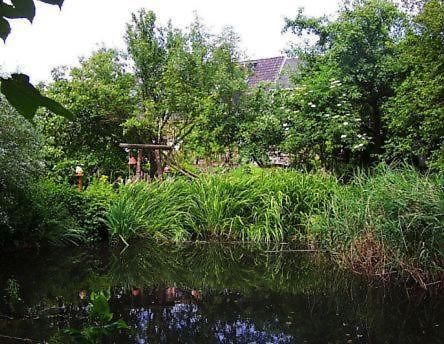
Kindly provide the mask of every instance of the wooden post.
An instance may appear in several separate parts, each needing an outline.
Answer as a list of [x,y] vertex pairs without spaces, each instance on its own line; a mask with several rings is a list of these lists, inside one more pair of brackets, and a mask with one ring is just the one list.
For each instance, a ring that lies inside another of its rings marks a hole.
[[160,179],[162,179],[163,171],[162,167],[161,162],[160,150],[159,149],[155,149],[157,150],[154,150],[156,163],[157,167],[157,177]]
[[78,180],[78,191],[81,192],[83,188],[83,176],[81,175],[79,175],[77,176]]
[[137,163],[136,166],[136,180],[140,180],[141,178],[141,171],[142,153],[142,149],[138,149]]
[[75,173],[77,177],[77,185],[79,193],[83,188],[83,173],[84,175],[83,169],[79,166],[77,166],[76,169]]

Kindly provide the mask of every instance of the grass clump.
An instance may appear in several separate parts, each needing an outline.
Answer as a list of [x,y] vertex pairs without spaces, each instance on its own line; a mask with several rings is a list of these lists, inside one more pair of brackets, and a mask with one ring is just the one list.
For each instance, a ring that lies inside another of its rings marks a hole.
[[318,215],[306,218],[307,240],[315,245],[325,248],[334,253],[340,263],[361,274],[386,278],[395,272],[400,272],[412,278],[426,288],[427,281],[436,281],[442,279],[444,258],[442,248],[444,243],[443,200],[442,184],[436,176],[422,175],[410,167],[397,170],[382,166],[371,175],[357,175],[351,184],[340,187]]
[[190,239],[201,239],[236,240],[266,242],[287,240],[291,237],[300,236],[302,215],[320,206],[331,193],[332,186],[338,183],[333,177],[290,171],[259,170],[254,169],[246,172],[236,170],[226,174],[202,176],[192,181],[181,179],[172,180],[161,183],[139,183],[121,188],[117,201],[110,208],[107,221],[113,236],[122,236],[125,240],[131,237],[155,236],[176,240]]
[[190,234],[184,229],[182,224],[186,215],[183,202],[187,195],[182,192],[184,188],[185,182],[181,180],[178,180],[173,183],[162,183],[158,182],[148,183],[143,182],[122,186],[119,191],[117,199],[113,203],[108,212],[106,222],[109,228],[112,237],[119,237],[124,241],[136,237],[154,237],[178,241],[186,239]]

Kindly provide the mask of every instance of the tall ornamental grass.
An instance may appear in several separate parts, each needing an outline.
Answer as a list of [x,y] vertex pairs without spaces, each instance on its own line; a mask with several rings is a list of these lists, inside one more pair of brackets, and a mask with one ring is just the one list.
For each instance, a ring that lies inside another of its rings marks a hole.
[[442,182],[435,176],[423,175],[408,167],[398,170],[382,166],[370,174],[358,174],[347,184],[342,184],[333,176],[323,173],[312,173],[286,170],[238,169],[228,173],[202,176],[194,180],[176,179],[150,183],[141,182],[121,188],[108,213],[107,222],[112,236],[126,241],[138,237],[153,237],[177,241],[195,239],[224,241],[229,240],[263,242],[297,241],[311,248],[329,251],[337,261],[359,273],[367,275],[387,277],[396,271],[402,271],[424,285],[433,278],[443,273],[443,202]]
[[289,171],[274,171],[254,170],[249,172],[235,171],[227,174],[203,176],[192,181],[180,179],[151,183],[138,183],[124,187],[120,190],[118,198],[110,208],[107,222],[112,235],[126,240],[132,237],[152,236],[175,240],[194,239],[238,240],[247,241],[281,241],[301,236],[302,214],[314,212],[329,197],[337,182],[333,177]]
[[382,166],[371,175],[357,175],[351,184],[341,186],[325,204],[324,209],[315,215],[307,216],[305,224],[308,242],[331,251],[342,264],[361,274],[387,278],[396,271],[401,271],[426,287],[428,281],[435,281],[442,278],[444,261],[444,204],[442,180],[435,176],[421,175],[412,168],[405,167],[399,171]]

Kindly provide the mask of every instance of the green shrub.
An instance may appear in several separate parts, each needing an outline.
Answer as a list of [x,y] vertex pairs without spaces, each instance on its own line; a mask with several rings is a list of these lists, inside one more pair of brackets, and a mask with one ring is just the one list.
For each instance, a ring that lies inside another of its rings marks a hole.
[[45,241],[51,244],[57,244],[69,242],[76,243],[86,240],[84,231],[82,227],[79,219],[83,217],[82,215],[84,207],[84,199],[78,190],[64,183],[58,183],[49,179],[43,179],[36,183],[32,188],[32,203],[38,220],[37,233],[37,241]]
[[31,191],[32,199],[32,207],[35,214],[36,222],[36,241],[48,242],[52,244],[87,242],[97,240],[105,236],[101,231],[107,233],[106,226],[104,220],[110,205],[116,196],[111,185],[107,181],[103,176],[101,179],[93,180],[90,184],[84,191],[80,192],[74,187],[66,183],[55,181],[51,179],[43,179],[34,184]]
[[106,222],[105,220],[111,204],[117,197],[112,185],[108,182],[108,178],[105,176],[101,176],[101,177],[93,180],[82,194],[84,200],[84,204],[79,219],[83,228],[89,240],[96,240],[101,239],[106,236],[107,230]]

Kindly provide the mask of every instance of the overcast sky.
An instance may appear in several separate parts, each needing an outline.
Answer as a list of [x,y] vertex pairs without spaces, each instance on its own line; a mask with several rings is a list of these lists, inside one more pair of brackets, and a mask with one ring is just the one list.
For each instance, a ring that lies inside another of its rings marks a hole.
[[75,65],[80,56],[87,56],[100,45],[124,49],[123,34],[131,13],[141,8],[155,11],[161,23],[166,23],[168,19],[172,19],[174,26],[184,28],[191,22],[196,11],[211,32],[218,32],[225,26],[232,26],[241,38],[241,47],[250,59],[281,55],[292,36],[281,34],[284,16],[294,17],[299,7],[304,7],[307,14],[315,16],[335,14],[339,0],[163,0],[65,0],[61,11],[55,6],[38,3],[35,20],[32,25],[26,20],[12,20],[12,32],[5,45],[0,41],[0,68],[5,72],[21,71],[29,74],[34,82],[49,79],[51,69],[60,65]]

